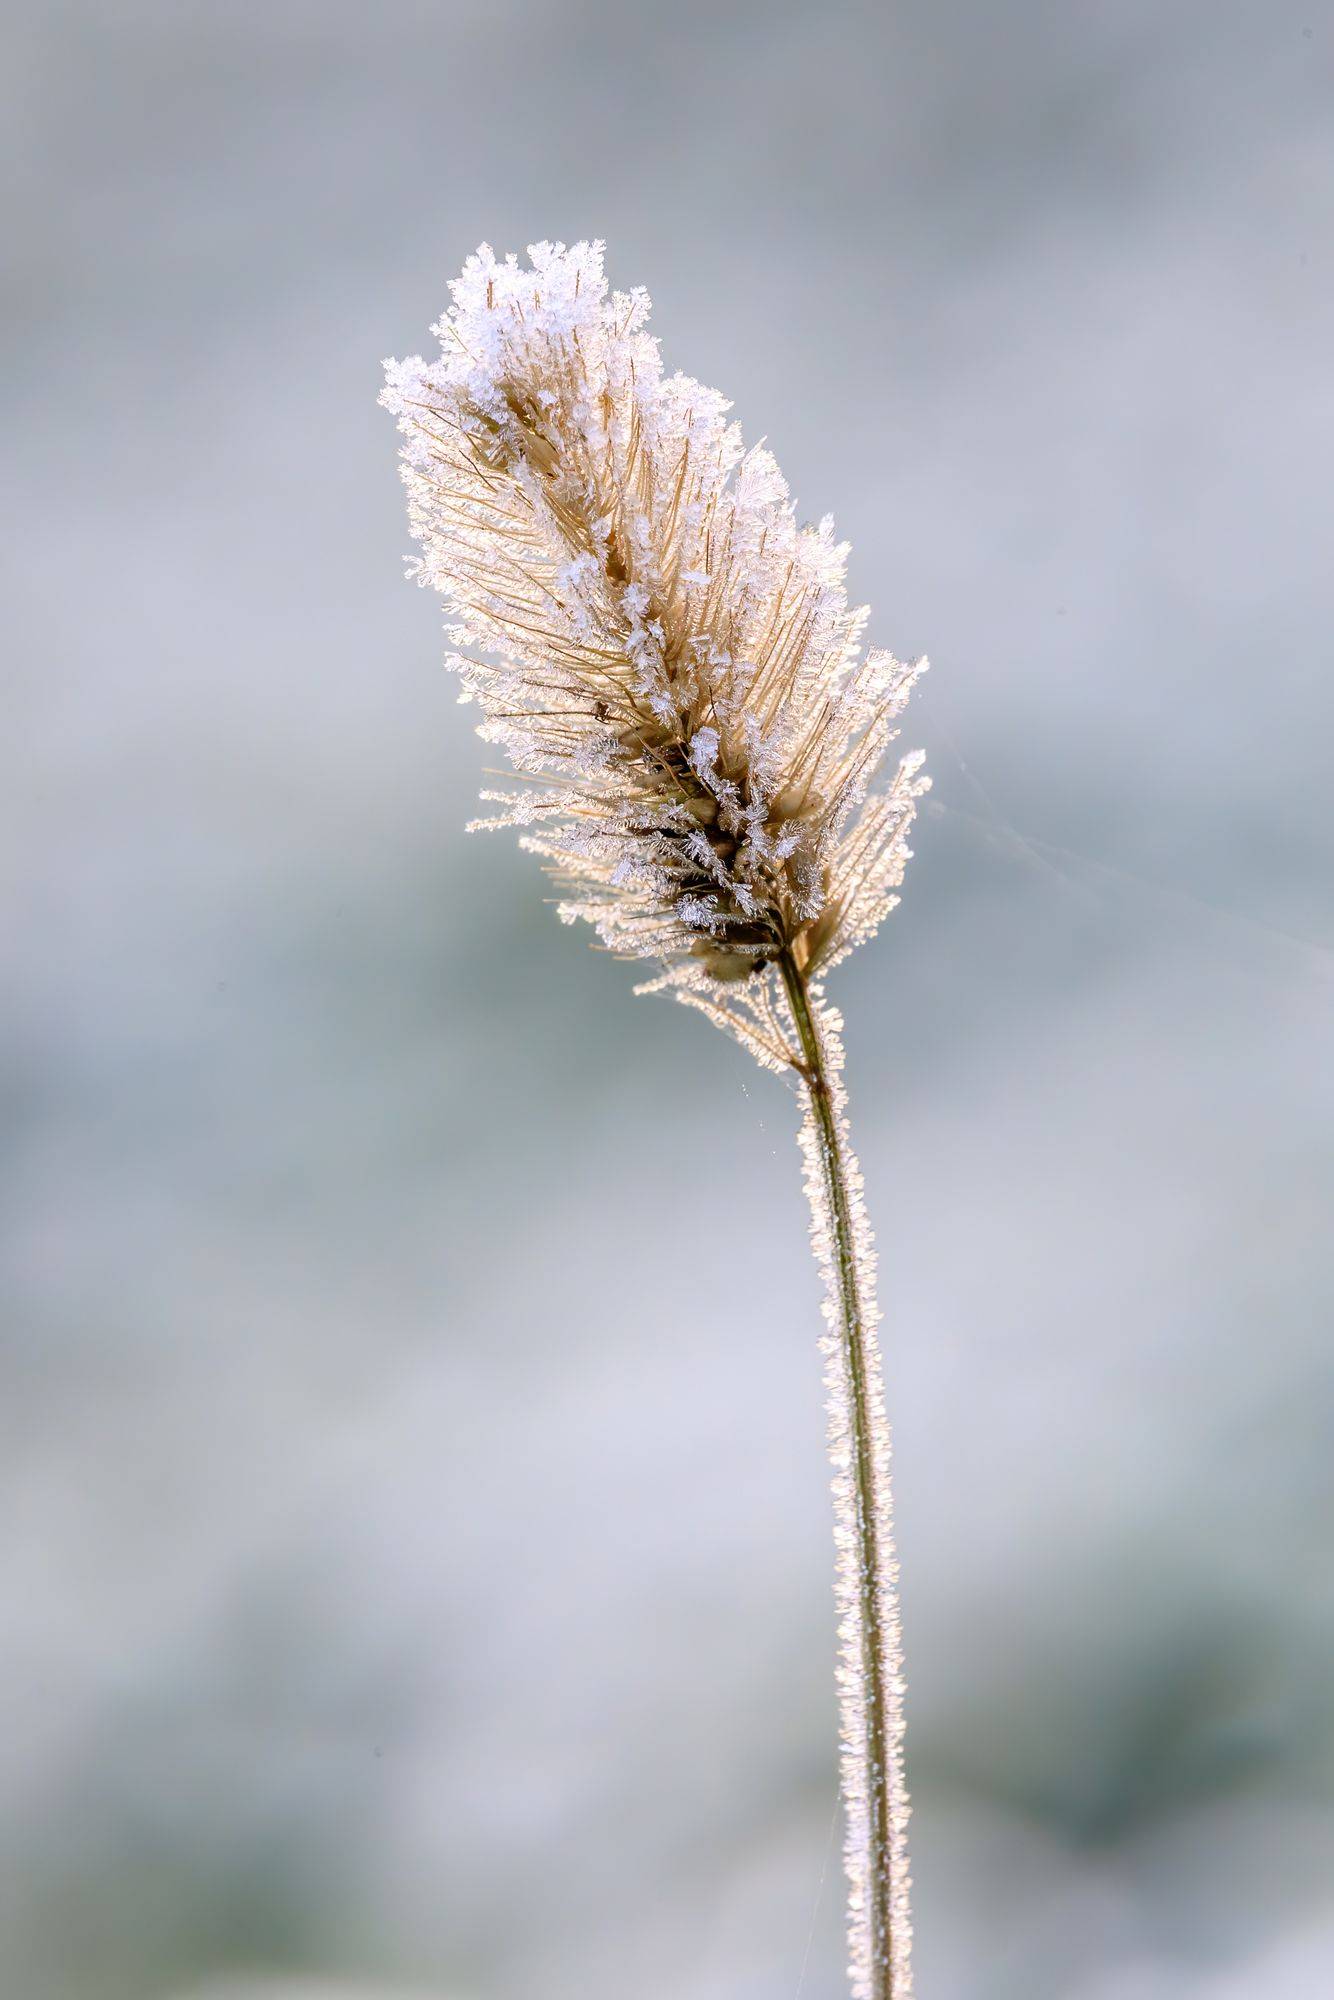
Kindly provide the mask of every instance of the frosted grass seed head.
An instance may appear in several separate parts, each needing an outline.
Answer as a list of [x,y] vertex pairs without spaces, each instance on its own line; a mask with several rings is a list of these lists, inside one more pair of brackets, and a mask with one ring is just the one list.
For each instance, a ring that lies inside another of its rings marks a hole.
[[681,374],[664,376],[645,291],[607,292],[600,244],[532,245],[528,268],[481,247],[452,286],[453,305],[436,327],[440,357],[387,363],[383,403],[398,416],[418,580],[442,593],[453,615],[451,664],[485,715],[480,734],[506,749],[522,787],[483,795],[498,810],[479,824],[525,828],[523,844],[545,860],[562,888],[561,916],[588,920],[611,950],[664,963],[657,981],[777,1056],[785,1047],[768,972],[786,951],[806,977],[818,977],[876,929],[897,898],[916,800],[927,785],[915,752],[872,790],[912,684],[924,667],[861,648],[866,612],[847,605],[846,552],[829,523],[799,528],[778,465],[763,446],[746,450],[722,396]]

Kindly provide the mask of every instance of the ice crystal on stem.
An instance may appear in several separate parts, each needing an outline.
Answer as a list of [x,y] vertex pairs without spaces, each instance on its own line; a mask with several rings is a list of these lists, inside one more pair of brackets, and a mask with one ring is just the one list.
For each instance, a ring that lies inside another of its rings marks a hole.
[[835,1483],[841,1698],[853,1987],[856,2000],[908,2000],[910,1979],[898,1623],[890,1523],[889,1448],[876,1344],[871,1240],[845,1127],[837,1018],[821,997],[827,971],[875,931],[897,899],[916,802],[927,783],[914,752],[876,783],[912,684],[923,667],[862,646],[866,614],[846,602],[846,554],[828,522],[800,527],[772,454],[745,447],[720,395],[683,375],[664,376],[644,291],[607,292],[600,244],[537,244],[526,266],[481,247],[452,286],[453,304],[436,328],[440,357],[387,363],[384,402],[399,418],[418,580],[445,596],[463,697],[481,705],[481,734],[507,751],[516,784],[484,795],[496,810],[481,824],[516,826],[561,884],[561,917],[588,920],[610,950],[659,963],[647,984],[705,1012],[769,1067],[797,1072],[807,1096],[804,1148],[816,1254],[826,1276],[826,1349]]
[[855,2000],[905,2000],[911,1990],[911,1928],[907,1850],[908,1799],[902,1757],[904,1683],[892,1516],[891,1449],[878,1348],[874,1244],[847,1127],[840,1015],[817,995],[804,994],[790,971],[792,1011],[808,1069],[807,1109],[800,1136],[815,1255],[825,1282],[823,1351],[835,1506],[835,1594],[838,1614],[841,1778],[846,1817],[845,1862],[849,1883],[850,1976]]

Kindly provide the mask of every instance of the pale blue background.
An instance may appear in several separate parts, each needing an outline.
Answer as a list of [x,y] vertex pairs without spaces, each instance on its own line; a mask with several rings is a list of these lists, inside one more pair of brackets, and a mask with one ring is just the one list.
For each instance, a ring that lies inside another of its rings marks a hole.
[[6,1999],[835,2000],[843,1992],[834,1807],[830,1545],[815,1337],[791,1099],[694,1017],[652,1001],[550,918],[540,876],[509,840],[463,836],[485,753],[440,668],[437,606],[399,581],[406,539],[390,421],[374,405],[380,355],[416,349],[472,245],[602,233],[615,281],[650,285],[669,361],[729,390],[750,435],[768,434],[808,516],[835,511],[879,642],[935,659],[908,726],[937,778],[901,912],[842,978],[857,1125],[884,1262],[909,1649],[921,1995],[930,2000],[1302,2000],[1334,1989],[1334,1365],[1331,1361],[1330,465],[1334,452],[1334,31],[1315,4],[902,0],[892,5],[182,3],[42,4],[7,11],[6,520],[3,1388],[0,1441],[0,1988]]

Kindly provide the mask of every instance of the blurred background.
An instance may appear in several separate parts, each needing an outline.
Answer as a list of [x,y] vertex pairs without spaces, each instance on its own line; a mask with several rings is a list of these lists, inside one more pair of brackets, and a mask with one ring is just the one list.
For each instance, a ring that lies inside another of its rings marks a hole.
[[7,598],[2,838],[5,911],[0,1600],[0,1995],[35,2000],[838,2000],[843,1993],[828,1479],[793,1098],[692,1014],[629,994],[633,977],[553,922],[539,873],[508,837],[463,836],[486,758],[442,668],[439,605],[400,580],[407,539],[379,358],[417,349],[473,245],[602,234],[614,283],[649,285],[668,362],[728,390],[749,436],[768,435],[808,518],[835,511],[877,642],[934,659],[906,729],[936,777],[899,914],[840,976],[855,1119],[883,1261],[908,1643],[920,1988],[926,2000],[1304,2000],[1334,1989],[1334,1291],[1329,479],[1334,447],[1334,29],[1313,4],[1018,4],[347,0],[48,0],[5,10]]

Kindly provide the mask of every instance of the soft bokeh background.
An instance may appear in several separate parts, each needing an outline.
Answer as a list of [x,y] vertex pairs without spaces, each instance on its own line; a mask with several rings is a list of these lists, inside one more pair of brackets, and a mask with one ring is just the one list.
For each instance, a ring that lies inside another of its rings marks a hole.
[[902,910],[842,977],[858,1134],[884,1257],[908,1630],[921,1989],[927,2000],[1300,2000],[1334,1990],[1334,1365],[1331,1360],[1331,462],[1334,458],[1334,30],[1315,4],[829,3],[347,0],[48,0],[6,11],[6,516],[3,1386],[0,1539],[0,1994],[24,2000],[828,2000],[842,1994],[827,1477],[792,1099],[694,1016],[654,1001],[552,920],[527,858],[461,832],[485,758],[442,670],[436,603],[405,588],[392,426],[374,403],[381,354],[416,349],[469,248],[600,233],[615,281],[649,283],[669,361],[730,390],[749,434],[768,433],[808,517],[835,510],[880,642],[934,657],[909,727],[936,776]]

